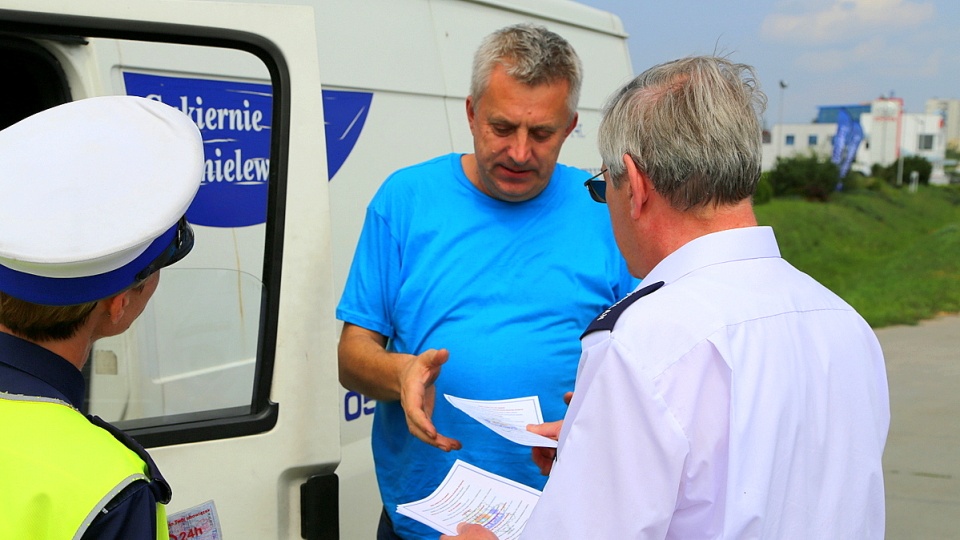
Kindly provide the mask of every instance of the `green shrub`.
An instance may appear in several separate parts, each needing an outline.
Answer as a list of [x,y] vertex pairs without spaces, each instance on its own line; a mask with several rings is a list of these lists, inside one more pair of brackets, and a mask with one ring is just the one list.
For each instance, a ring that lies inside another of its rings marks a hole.
[[866,188],[866,177],[861,173],[857,171],[851,171],[841,180],[842,186],[842,190],[847,192],[860,190]]
[[[910,175],[913,170],[919,172],[919,184],[924,185],[928,185],[930,176],[932,171],[932,163],[920,156],[907,156],[903,158],[901,185],[908,185],[910,182]],[[895,161],[887,166],[883,166],[875,164],[872,169],[872,174],[885,180],[890,185],[897,186],[898,171],[900,166],[899,161]]]
[[863,188],[872,191],[881,191],[886,185],[883,180],[875,176],[865,177]]
[[864,191],[862,190],[873,191],[878,191],[884,183],[882,179],[875,176],[868,176],[858,171],[850,171],[847,176],[843,179],[843,191],[847,192]]
[[786,158],[777,158],[774,169],[770,171],[768,177],[773,189],[775,196],[801,196],[809,200],[826,202],[835,190],[839,177],[839,170],[836,164],[832,163],[827,157],[812,153],[808,155],[799,155]]
[[772,200],[774,192],[773,188],[768,178],[769,173],[763,173],[758,181],[753,198],[753,205],[760,205],[768,203]]

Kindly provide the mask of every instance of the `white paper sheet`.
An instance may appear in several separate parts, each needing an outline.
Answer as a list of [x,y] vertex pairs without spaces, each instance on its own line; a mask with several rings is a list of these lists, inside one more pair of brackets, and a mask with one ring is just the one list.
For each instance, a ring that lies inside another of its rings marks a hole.
[[498,434],[518,444],[529,446],[556,448],[558,442],[551,439],[531,432],[526,429],[527,424],[543,424],[543,419],[538,397],[532,396],[502,400],[485,401],[466,399],[444,394],[445,398],[454,406]]
[[492,531],[502,540],[518,539],[524,526],[540,496],[540,491],[480,469],[458,459],[436,490],[429,496],[419,501],[398,505],[397,512],[431,527],[444,534],[455,535],[457,525],[462,522],[479,524]]

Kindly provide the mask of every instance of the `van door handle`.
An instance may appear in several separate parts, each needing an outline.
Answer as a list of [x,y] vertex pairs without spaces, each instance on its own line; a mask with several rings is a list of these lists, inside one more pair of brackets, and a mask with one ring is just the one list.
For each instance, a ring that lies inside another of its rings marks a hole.
[[335,473],[323,475],[314,475],[300,486],[301,502],[301,537],[307,540],[339,540],[339,506],[338,501],[339,493],[338,478]]

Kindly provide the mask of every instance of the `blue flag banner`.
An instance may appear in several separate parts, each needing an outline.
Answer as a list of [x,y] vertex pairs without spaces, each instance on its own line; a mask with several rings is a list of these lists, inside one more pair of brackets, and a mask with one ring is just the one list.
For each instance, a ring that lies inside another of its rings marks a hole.
[[[839,178],[844,178],[849,171],[855,158],[859,145],[863,139],[863,131],[858,118],[854,120],[846,109],[839,109],[837,117],[837,132],[833,139],[833,149],[831,161],[839,166]],[[842,181],[838,186],[839,191],[842,187]]]
[[844,178],[849,171],[852,164],[855,158],[859,145],[863,138],[863,129],[858,120],[853,125],[846,148],[844,158],[841,164],[839,173],[841,178]]
[[831,161],[839,166],[843,161],[845,151],[849,142],[850,136],[853,130],[853,122],[848,112],[844,109],[839,109],[837,119],[837,131],[833,139],[833,149]]

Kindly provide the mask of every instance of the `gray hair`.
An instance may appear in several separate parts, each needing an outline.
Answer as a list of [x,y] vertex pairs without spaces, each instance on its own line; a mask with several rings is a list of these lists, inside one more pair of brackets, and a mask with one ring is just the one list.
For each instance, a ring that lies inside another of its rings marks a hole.
[[504,66],[507,74],[518,81],[529,86],[536,86],[564,81],[570,83],[567,103],[571,116],[576,112],[579,99],[582,80],[582,63],[574,49],[564,38],[542,26],[523,23],[500,29],[484,38],[474,57],[470,91],[475,103],[480,100],[489,83],[491,73],[498,64]]
[[615,186],[622,182],[625,166],[621,156],[629,154],[640,170],[650,177],[656,191],[667,199],[674,208],[686,210],[711,204],[717,205],[737,203],[752,196],[761,172],[761,126],[759,117],[766,106],[766,96],[761,92],[752,67],[715,56],[685,58],[653,67],[641,74],[615,94],[606,107],[598,135],[601,156]]

